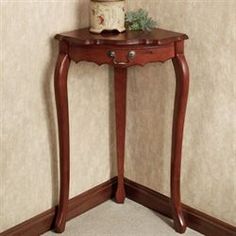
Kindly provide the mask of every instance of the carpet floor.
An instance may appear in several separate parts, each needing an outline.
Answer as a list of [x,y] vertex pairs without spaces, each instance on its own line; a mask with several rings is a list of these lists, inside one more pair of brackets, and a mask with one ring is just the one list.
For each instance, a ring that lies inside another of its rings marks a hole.
[[[125,204],[117,204],[110,200],[87,212],[73,219],[67,223],[66,227],[66,231],[60,235],[67,236],[135,236],[173,236],[180,235],[173,230],[171,220],[149,209],[130,200],[126,199]],[[201,234],[188,228],[184,236],[200,236]],[[48,232],[43,236],[56,236],[55,232]]]

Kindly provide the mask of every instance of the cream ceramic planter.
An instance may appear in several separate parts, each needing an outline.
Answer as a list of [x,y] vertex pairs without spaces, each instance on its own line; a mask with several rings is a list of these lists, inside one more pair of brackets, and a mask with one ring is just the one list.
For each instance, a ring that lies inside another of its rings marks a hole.
[[116,30],[120,32],[126,31],[125,30],[125,0],[91,0],[90,5],[90,22],[91,26],[90,31],[94,33],[100,33],[104,30],[113,31],[111,30]]

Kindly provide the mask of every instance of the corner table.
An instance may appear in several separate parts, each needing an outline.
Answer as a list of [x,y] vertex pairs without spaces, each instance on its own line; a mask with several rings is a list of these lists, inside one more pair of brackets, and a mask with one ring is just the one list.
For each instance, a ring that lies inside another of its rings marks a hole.
[[187,35],[157,28],[150,31],[127,31],[119,34],[114,32],[98,34],[94,34],[90,33],[88,28],[84,28],[69,32],[58,34],[54,37],[59,41],[59,53],[55,70],[55,78],[54,82],[57,112],[59,135],[60,161],[60,196],[55,223],[55,232],[62,232],[65,230],[66,214],[68,208],[70,167],[69,156],[69,118],[67,88],[67,75],[71,60],[75,62],[86,61],[95,63],[99,65],[103,64],[107,64],[114,67],[114,84],[115,96],[116,130],[117,160],[118,182],[115,198],[117,203],[123,203],[125,198],[124,177],[125,128],[126,120],[126,96],[127,74],[127,68],[136,65],[144,65],[151,62],[163,62],[172,59],[176,77],[176,88],[173,118],[172,139],[171,164],[171,194],[170,201],[175,230],[180,233],[185,232],[186,224],[181,204],[180,189],[180,179],[181,157],[183,133],[185,114],[187,102],[189,85],[189,72],[187,63],[184,54],[184,40],[188,39]]

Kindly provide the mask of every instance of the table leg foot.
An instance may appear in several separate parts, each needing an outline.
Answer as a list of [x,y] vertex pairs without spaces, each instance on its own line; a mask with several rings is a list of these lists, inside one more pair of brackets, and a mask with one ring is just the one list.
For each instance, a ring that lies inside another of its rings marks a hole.
[[182,211],[178,212],[177,211],[174,215],[178,217],[174,219],[174,228],[176,232],[180,233],[184,233],[186,230],[186,225],[184,217],[182,213]]
[[115,197],[116,203],[118,203],[123,204],[125,200],[125,192],[124,183],[119,184],[121,185],[118,184],[118,185]]
[[65,219],[61,217],[62,218],[57,218],[55,223],[54,226],[54,231],[57,233],[63,233],[65,230],[66,221]]

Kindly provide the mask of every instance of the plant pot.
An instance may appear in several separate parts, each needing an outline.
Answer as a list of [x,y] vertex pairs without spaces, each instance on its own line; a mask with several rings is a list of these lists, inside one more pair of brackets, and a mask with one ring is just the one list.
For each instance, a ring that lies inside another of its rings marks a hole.
[[118,30],[116,31],[121,32],[125,31],[125,0],[91,0],[90,3],[90,32],[96,33],[100,33],[103,31],[111,31]]

